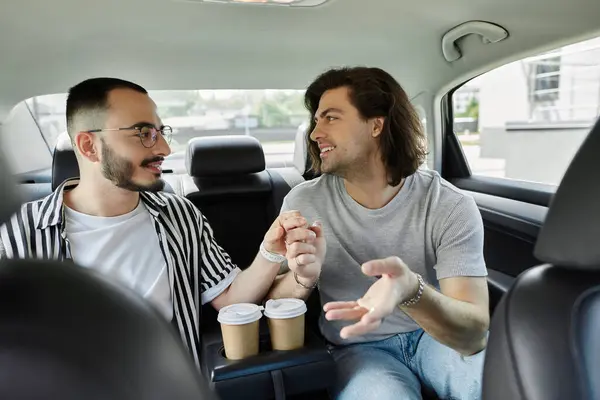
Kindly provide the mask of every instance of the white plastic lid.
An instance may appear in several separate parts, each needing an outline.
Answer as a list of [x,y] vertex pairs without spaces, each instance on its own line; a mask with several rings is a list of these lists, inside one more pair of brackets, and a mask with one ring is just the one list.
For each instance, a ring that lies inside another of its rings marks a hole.
[[268,300],[265,306],[265,311],[264,315],[269,318],[278,319],[284,319],[297,317],[306,313],[307,309],[305,302],[303,300],[291,298],[286,299]]
[[262,311],[264,308],[255,304],[249,303],[240,303],[238,304],[234,304],[224,307],[219,311],[218,318],[218,322],[228,325],[242,325],[254,322],[258,320],[262,317]]

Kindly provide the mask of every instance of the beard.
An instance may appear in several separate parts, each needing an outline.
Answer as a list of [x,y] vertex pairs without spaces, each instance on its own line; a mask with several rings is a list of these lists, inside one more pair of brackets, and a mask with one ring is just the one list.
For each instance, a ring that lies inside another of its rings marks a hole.
[[[116,154],[110,147],[103,143],[102,150],[102,173],[104,177],[120,188],[132,191],[139,192],[143,191],[156,192],[163,190],[165,185],[164,181],[160,178],[160,174],[156,174],[156,181],[145,184],[136,183],[133,178],[136,166],[129,160]],[[140,166],[144,167],[151,163],[163,160],[163,157],[155,157],[143,160]]]
[[336,158],[326,160],[322,160],[321,167],[321,173],[336,176],[343,179],[354,179],[363,177],[366,174],[372,169],[373,153],[370,152],[366,152],[361,154],[355,154],[351,155],[345,154],[336,154]]

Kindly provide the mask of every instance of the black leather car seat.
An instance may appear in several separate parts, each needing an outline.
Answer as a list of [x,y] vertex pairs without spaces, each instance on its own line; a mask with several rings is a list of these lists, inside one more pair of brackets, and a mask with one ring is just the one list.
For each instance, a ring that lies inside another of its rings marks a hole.
[[293,168],[282,168],[266,169],[265,157],[261,144],[255,137],[231,135],[225,136],[197,137],[189,141],[186,156],[186,168],[189,175],[182,180],[185,195],[207,218],[214,232],[216,240],[230,255],[234,263],[243,269],[250,265],[254,259],[264,235],[279,214],[283,200],[292,187],[304,181],[301,175]]
[[500,303],[492,320],[484,370],[483,399],[504,400],[600,399],[600,180],[596,175],[600,168],[600,120],[592,130],[570,165],[554,197],[536,244],[535,256],[546,264],[529,269],[519,277]]

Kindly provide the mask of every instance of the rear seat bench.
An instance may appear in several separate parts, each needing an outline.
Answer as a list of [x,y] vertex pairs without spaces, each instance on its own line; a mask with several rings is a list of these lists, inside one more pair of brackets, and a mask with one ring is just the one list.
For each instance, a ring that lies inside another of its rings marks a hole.
[[[264,235],[279,213],[283,199],[292,187],[304,180],[295,168],[265,169],[265,157],[259,141],[251,136],[198,137],[189,142],[186,157],[186,168],[189,175],[182,178],[183,194],[200,209],[211,225],[216,240],[228,253],[236,265],[243,269],[249,266],[254,259]],[[268,352],[268,332],[264,319],[261,328],[261,342],[264,350],[257,356],[246,360],[231,362],[223,358],[220,330],[217,320],[217,314],[209,304],[202,309],[202,370],[223,398],[233,399],[280,398],[276,393],[283,393],[287,396],[326,389],[333,380],[334,364],[325,344],[311,329],[307,329],[305,349],[287,352]],[[309,307],[313,314],[319,312],[318,297],[316,297],[316,307],[309,302]],[[306,325],[312,325],[308,317]]]

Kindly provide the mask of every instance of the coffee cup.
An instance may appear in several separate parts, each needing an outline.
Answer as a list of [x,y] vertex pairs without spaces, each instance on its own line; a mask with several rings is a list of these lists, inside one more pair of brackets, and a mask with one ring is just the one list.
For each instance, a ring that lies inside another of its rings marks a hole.
[[268,318],[268,322],[272,347],[273,350],[291,350],[300,348],[304,346],[305,316],[307,309],[305,302],[299,299],[288,298],[290,299],[271,299],[266,302],[264,315]]
[[240,360],[252,356],[257,355],[259,351],[259,321],[262,316],[263,307],[249,303],[239,303],[224,307],[220,310],[217,318],[221,325],[222,336],[224,345],[226,358],[233,360]]

